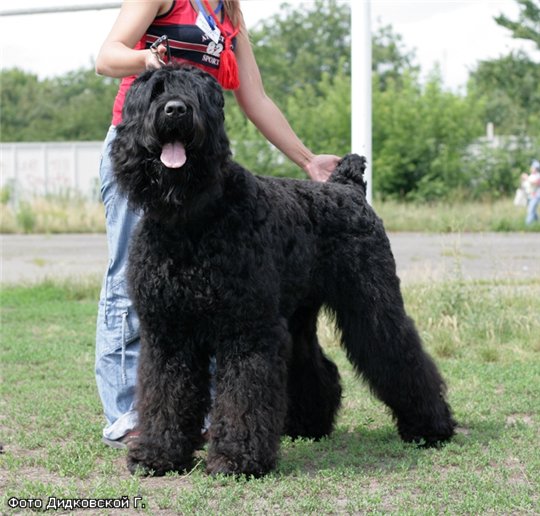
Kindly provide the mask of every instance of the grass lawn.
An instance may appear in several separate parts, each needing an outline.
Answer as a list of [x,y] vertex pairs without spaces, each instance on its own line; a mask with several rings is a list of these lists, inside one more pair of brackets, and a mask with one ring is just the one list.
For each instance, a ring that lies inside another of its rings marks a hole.
[[[149,514],[330,514],[334,513],[473,514],[538,514],[540,510],[540,321],[538,314],[540,279],[529,283],[511,282],[448,283],[405,287],[406,304],[449,384],[449,398],[460,426],[457,437],[442,449],[424,450],[401,442],[385,408],[356,379],[325,320],[321,318],[320,335],[327,352],[340,366],[344,387],[343,406],[334,435],[320,442],[283,440],[278,471],[262,479],[209,478],[204,472],[205,451],[199,454],[195,468],[187,474],[153,478],[131,477],[125,466],[125,452],[107,448],[99,442],[103,422],[93,376],[94,346],[93,342],[98,289],[96,285],[45,283],[31,287],[5,287],[1,295],[1,382],[0,438],[5,450],[0,456],[0,513],[10,513],[8,501],[15,497],[26,508],[43,500],[43,510],[54,496],[57,508],[79,513],[65,499],[126,499],[132,509],[102,510],[102,514],[123,514],[137,510]],[[86,510],[89,515],[100,511]]]

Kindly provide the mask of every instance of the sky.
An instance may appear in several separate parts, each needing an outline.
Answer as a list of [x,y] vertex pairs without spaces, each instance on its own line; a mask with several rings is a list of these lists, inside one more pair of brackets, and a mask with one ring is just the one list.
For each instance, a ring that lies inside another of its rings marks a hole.
[[[523,49],[540,62],[540,54],[531,43],[511,38],[510,32],[496,24],[492,17],[502,13],[516,20],[519,12],[516,0],[371,0],[371,13],[373,30],[382,25],[392,25],[395,32],[401,35],[406,49],[415,51],[417,63],[425,77],[438,63],[445,85],[455,91],[464,90],[469,71],[473,69],[479,60],[494,58],[508,54],[511,49]],[[41,78],[55,76],[91,64],[116,17],[118,10],[103,10],[69,13],[63,13],[0,17],[0,61],[2,69],[16,67],[36,74]],[[280,0],[242,0],[242,7],[248,28],[253,27],[262,20],[279,13]],[[9,8],[4,1],[0,10],[5,11],[17,8],[111,3],[106,0],[19,0]],[[302,0],[288,0],[289,4],[310,3]]]

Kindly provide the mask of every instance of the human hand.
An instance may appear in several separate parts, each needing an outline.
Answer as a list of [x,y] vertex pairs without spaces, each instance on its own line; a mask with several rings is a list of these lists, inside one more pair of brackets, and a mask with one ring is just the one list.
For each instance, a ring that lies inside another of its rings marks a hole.
[[167,47],[161,44],[155,49],[152,48],[146,51],[145,60],[145,69],[150,70],[154,69],[161,68],[165,61],[164,59],[167,52]]
[[304,169],[310,178],[314,181],[322,182],[326,182],[336,167],[341,158],[337,156],[333,155],[322,154],[313,156],[309,162],[305,165]]

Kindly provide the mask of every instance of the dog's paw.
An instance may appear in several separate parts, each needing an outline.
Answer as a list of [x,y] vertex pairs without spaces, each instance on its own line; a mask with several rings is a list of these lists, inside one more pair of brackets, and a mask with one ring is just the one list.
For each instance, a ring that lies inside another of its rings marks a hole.
[[127,460],[127,467],[132,475],[141,476],[152,476],[155,474],[154,470],[149,467],[144,465],[143,463],[138,460],[134,459],[128,455]]
[[439,422],[435,427],[424,428],[418,427],[412,427],[398,424],[398,428],[401,439],[405,442],[414,443],[423,448],[439,447],[443,444],[451,439],[455,433],[456,422],[450,418],[448,420]]
[[192,467],[192,459],[182,462],[173,462],[167,459],[147,458],[138,457],[134,454],[129,453],[127,457],[127,466],[131,474],[139,476],[163,476],[169,472],[176,472],[183,473],[190,470]]
[[208,474],[213,476],[221,474],[226,475],[233,475],[238,474],[235,464],[233,462],[222,456],[215,456],[208,459],[206,470]]
[[258,478],[268,473],[272,468],[249,461],[244,463],[237,463],[227,457],[219,455],[213,455],[208,458],[206,471],[209,475],[214,476],[219,475],[255,477]]

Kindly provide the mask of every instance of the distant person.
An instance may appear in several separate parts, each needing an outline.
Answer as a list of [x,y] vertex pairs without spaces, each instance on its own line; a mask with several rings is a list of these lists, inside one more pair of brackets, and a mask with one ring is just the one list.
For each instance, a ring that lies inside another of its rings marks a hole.
[[520,207],[526,207],[528,203],[528,192],[529,188],[528,184],[529,174],[527,173],[522,173],[520,176],[520,185],[517,189],[514,198],[513,205]]
[[[161,67],[167,55],[167,45],[152,46],[163,34],[168,36],[173,61],[188,63],[202,68],[218,79],[223,87],[235,90],[236,100],[246,115],[265,137],[292,161],[304,170],[312,180],[325,181],[337,165],[339,158],[333,155],[315,155],[298,138],[279,109],[266,94],[246,29],[238,0],[173,0],[137,1],[124,0],[119,14],[96,59],[96,70],[98,74],[121,79],[119,91],[113,107],[113,120],[105,142],[100,172],[102,198],[105,204],[109,259],[109,267],[102,284],[97,325],[96,350],[96,379],[107,422],[102,440],[111,447],[124,448],[137,437],[136,427],[138,419],[135,402],[136,371],[140,346],[138,320],[127,293],[125,276],[128,248],[132,232],[140,216],[129,209],[127,201],[118,191],[109,154],[109,148],[116,134],[115,126],[120,123],[125,95],[136,75],[149,69]],[[238,73],[231,73],[231,61]]]
[[527,208],[527,212],[525,221],[526,225],[530,225],[534,222],[538,221],[537,209],[540,202],[540,161],[534,159],[531,164],[530,173],[527,180],[528,201]]

